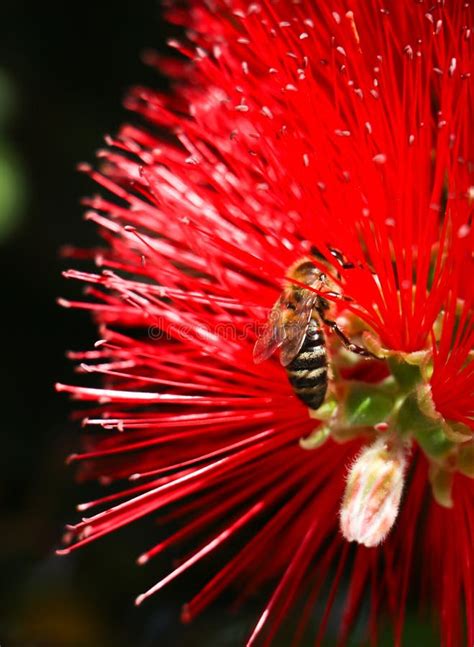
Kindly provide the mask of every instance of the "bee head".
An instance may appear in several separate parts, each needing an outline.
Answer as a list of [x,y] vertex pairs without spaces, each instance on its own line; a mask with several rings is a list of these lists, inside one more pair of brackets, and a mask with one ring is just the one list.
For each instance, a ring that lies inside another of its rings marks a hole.
[[301,284],[318,289],[326,289],[331,285],[330,276],[314,265],[314,262],[308,258],[303,258],[289,268],[287,275],[290,281],[287,285],[291,292],[298,289],[291,282],[291,278]]
[[321,272],[313,263],[309,258],[300,259],[300,260],[289,268],[287,275],[292,279],[308,285],[312,285],[320,280]]

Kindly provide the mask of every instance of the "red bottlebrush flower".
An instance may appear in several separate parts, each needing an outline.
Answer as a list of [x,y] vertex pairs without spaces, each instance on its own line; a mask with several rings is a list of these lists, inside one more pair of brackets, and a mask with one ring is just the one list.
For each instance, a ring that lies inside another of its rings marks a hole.
[[142,564],[171,546],[194,547],[182,563],[136,599],[139,603],[198,562],[212,557],[229,540],[234,547],[250,522],[255,532],[184,606],[183,618],[190,621],[228,587],[239,585],[243,597],[264,583],[274,588],[247,644],[270,644],[300,595],[308,599],[294,627],[294,643],[302,638],[325,581],[331,583],[314,644],[322,643],[338,588],[347,596],[337,644],[346,645],[365,596],[370,598],[369,640],[376,646],[382,616],[392,620],[395,645],[401,646],[407,599],[433,607],[444,647],[474,644],[474,494],[473,243],[472,34],[473,12],[469,2],[378,1],[274,2],[249,3],[217,0],[169,10],[169,18],[186,26],[186,43],[169,43],[182,54],[176,59],[149,58],[177,80],[171,96],[137,87],[127,105],[145,118],[144,127],[126,126],[101,154],[101,170],[86,169],[107,194],[89,200],[88,219],[96,223],[105,241],[104,249],[92,254],[100,271],[69,271],[65,275],[88,283],[88,300],[63,304],[91,310],[100,326],[101,339],[93,350],[74,354],[84,372],[103,375],[101,386],[57,386],[92,407],[87,416],[87,452],[72,456],[82,477],[132,483],[102,499],[80,505],[92,515],[68,529],[64,554],[151,513],[180,521],[174,535],[161,538],[138,559]]

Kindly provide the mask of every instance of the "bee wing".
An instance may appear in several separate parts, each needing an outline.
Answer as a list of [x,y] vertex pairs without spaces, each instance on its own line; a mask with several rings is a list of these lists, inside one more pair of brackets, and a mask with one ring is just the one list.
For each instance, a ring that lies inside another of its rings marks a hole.
[[261,363],[270,357],[282,344],[285,338],[285,329],[283,323],[283,305],[280,299],[275,303],[271,311],[262,333],[257,339],[253,351],[253,358],[255,363]]
[[285,337],[282,346],[280,361],[283,366],[289,365],[299,352],[304,342],[315,301],[315,297],[311,294],[302,299],[297,305],[292,320],[285,325]]

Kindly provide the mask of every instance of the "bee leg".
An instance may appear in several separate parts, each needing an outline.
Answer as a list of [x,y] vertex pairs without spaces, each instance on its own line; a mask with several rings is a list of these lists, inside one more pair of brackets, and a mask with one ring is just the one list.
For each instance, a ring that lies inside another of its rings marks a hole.
[[355,267],[354,263],[349,262],[345,260],[343,254],[338,250],[334,248],[330,247],[328,247],[330,254],[339,262],[340,266],[344,269],[352,269]]
[[[360,263],[355,264],[346,260],[341,252],[335,248],[328,247],[330,254],[337,260],[339,264],[342,269],[353,269],[357,267],[363,270],[364,264]],[[375,272],[369,264],[369,268],[372,274],[375,274]]]
[[319,312],[322,322],[330,328],[338,337],[342,342],[347,349],[363,357],[377,359],[381,359],[363,347],[353,343],[345,334],[339,327],[335,321],[325,318],[323,313]]
[[337,299],[340,300],[348,302],[353,302],[354,300],[353,298],[334,291],[329,291],[324,293],[324,294]]

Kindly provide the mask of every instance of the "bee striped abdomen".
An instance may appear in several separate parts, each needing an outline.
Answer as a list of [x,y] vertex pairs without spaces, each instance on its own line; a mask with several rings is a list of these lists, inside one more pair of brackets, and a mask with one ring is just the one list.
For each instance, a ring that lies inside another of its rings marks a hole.
[[286,368],[289,380],[297,396],[311,409],[316,409],[320,407],[324,400],[328,386],[327,359],[324,335],[316,320],[310,319],[304,342],[298,354]]

